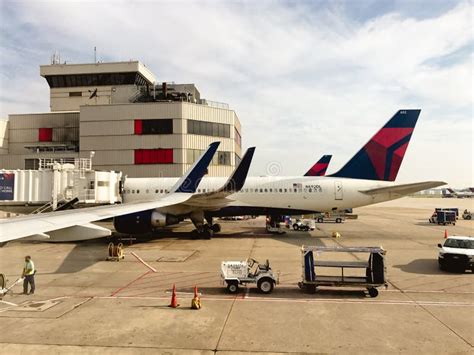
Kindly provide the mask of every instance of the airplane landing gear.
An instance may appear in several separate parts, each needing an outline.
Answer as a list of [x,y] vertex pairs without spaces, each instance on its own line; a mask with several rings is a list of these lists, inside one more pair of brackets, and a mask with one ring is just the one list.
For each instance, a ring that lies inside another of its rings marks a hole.
[[[214,234],[215,231],[213,227],[216,225],[212,225],[212,217],[211,219],[211,223],[209,224],[205,223],[204,218],[204,212],[202,211],[196,211],[198,212],[193,212],[190,216],[190,218],[196,228],[193,232],[193,236],[197,237],[195,238],[211,239]],[[205,219],[209,222],[208,218]],[[219,232],[220,230],[220,225],[219,227]]]
[[214,231],[206,224],[204,224],[200,229],[196,228],[192,233],[193,237],[197,239],[211,239],[214,234]]
[[212,224],[211,229],[212,229],[214,233],[219,233],[221,230],[221,225],[217,223],[216,224]]

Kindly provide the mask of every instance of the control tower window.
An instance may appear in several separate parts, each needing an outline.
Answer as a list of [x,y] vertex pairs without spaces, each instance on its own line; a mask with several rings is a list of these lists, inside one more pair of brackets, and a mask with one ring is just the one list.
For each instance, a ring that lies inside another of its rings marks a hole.
[[69,92],[69,97],[80,97],[82,96],[82,92]]
[[69,87],[92,86],[103,86],[126,85],[143,85],[147,82],[140,73],[134,72],[124,72],[120,73],[110,73],[88,74],[51,75],[45,77],[51,89],[52,88]]
[[173,134],[173,119],[146,119],[144,120],[135,120],[134,125],[134,133],[137,135],[144,135],[167,134]]
[[224,124],[209,122],[193,120],[187,120],[187,130],[188,134],[205,135],[210,136],[230,138],[230,124]]

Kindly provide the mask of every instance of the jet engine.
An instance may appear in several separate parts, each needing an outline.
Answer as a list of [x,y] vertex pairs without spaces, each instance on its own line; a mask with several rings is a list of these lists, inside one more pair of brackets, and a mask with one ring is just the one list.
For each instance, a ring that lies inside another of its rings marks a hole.
[[129,234],[133,235],[150,233],[156,228],[163,227],[178,223],[183,219],[176,216],[168,214],[163,214],[155,210],[144,211],[120,216],[114,218],[114,226],[116,231],[120,233]]

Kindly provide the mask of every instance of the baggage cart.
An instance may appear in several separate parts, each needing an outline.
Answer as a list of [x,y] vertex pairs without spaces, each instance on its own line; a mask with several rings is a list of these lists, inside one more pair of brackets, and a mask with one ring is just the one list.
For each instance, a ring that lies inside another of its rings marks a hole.
[[[306,290],[311,293],[315,293],[319,286],[340,287],[359,287],[367,289],[368,293],[371,297],[376,297],[378,293],[377,287],[383,286],[387,287],[385,265],[384,263],[386,251],[380,247],[330,247],[308,246],[302,246],[301,250],[302,254],[302,281],[298,283],[299,287]],[[330,260],[323,260],[319,258],[324,253],[335,253],[339,253],[343,252],[348,253],[363,253],[368,255],[367,260],[354,260],[350,261]],[[347,269],[365,269],[365,276],[348,276],[344,274]],[[324,275],[321,268],[336,268],[340,269],[340,275]]]

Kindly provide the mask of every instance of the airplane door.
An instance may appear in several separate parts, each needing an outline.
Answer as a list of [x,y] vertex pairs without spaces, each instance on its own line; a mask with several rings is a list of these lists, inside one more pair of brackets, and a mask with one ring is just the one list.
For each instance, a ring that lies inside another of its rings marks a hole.
[[343,200],[343,185],[341,181],[335,181],[335,200]]

